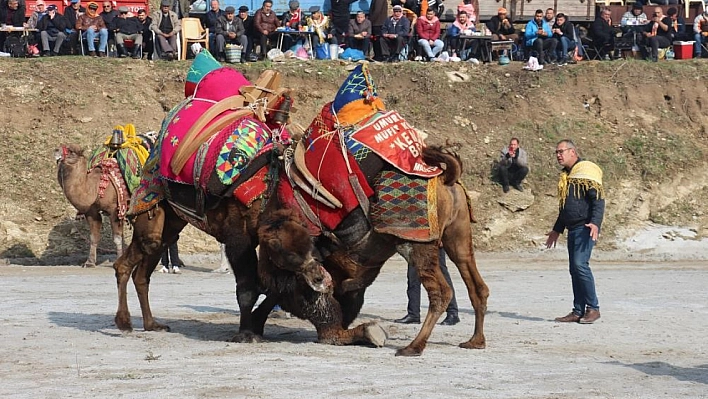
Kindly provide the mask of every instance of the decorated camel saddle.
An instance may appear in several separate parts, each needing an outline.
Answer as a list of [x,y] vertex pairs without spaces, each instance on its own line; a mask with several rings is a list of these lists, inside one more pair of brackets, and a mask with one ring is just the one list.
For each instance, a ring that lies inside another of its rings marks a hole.
[[122,220],[126,215],[129,199],[139,186],[143,167],[154,144],[157,136],[156,132],[149,132],[141,134],[136,134],[135,128],[131,123],[124,126],[118,125],[114,127],[112,135],[107,138],[104,145],[93,151],[87,163],[88,171],[98,168],[102,169],[98,192],[99,199],[103,197],[109,184],[113,185],[118,195],[118,218]]
[[425,144],[422,136],[396,111],[387,111],[377,92],[366,65],[359,65],[347,78],[331,103],[326,104],[307,129],[304,138],[294,145],[293,158],[286,160],[287,179],[282,179],[278,189],[279,198],[286,206],[300,210],[302,219],[307,221],[311,234],[317,235],[334,230],[345,217],[358,207],[363,208],[376,232],[390,234],[414,241],[429,241],[439,238],[436,213],[435,190],[429,186],[437,184],[435,177],[443,173],[440,168],[428,165],[423,161],[422,152]]
[[291,90],[280,87],[280,73],[266,69],[253,85],[240,72],[220,65],[206,50],[197,55],[188,75],[185,90],[187,98],[170,111],[164,119],[155,149],[148,159],[137,195],[132,199],[129,214],[134,215],[147,211],[163,199],[168,199],[175,210],[198,227],[206,226],[203,216],[206,209],[216,205],[220,199],[233,195],[248,207],[266,191],[265,177],[269,169],[271,151],[276,143],[284,145],[289,143],[290,135],[287,126],[292,105]]

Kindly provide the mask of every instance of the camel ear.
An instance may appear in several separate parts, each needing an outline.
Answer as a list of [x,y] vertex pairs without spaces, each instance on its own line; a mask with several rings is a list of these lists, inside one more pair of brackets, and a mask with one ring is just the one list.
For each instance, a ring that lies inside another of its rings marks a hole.
[[282,251],[283,248],[280,240],[272,238],[272,239],[267,240],[266,244],[268,248],[272,251],[278,252]]

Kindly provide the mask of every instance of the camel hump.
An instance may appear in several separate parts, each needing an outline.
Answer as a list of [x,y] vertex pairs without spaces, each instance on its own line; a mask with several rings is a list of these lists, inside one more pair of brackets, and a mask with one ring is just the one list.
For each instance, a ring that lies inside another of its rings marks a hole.
[[437,146],[428,146],[423,149],[423,160],[429,165],[439,167],[444,170],[443,174],[444,180],[444,184],[450,186],[454,185],[461,177],[463,168],[462,162],[458,154],[451,149],[451,147]]

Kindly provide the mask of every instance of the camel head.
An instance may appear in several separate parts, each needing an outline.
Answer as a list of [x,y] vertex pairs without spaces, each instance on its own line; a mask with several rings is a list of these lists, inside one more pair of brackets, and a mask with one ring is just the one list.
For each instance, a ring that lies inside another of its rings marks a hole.
[[261,250],[261,258],[267,256],[270,263],[276,268],[289,271],[303,278],[314,291],[324,293],[331,292],[333,287],[332,279],[330,275],[324,268],[313,256],[314,247],[307,228],[299,219],[293,211],[284,209],[271,213],[263,218],[258,233]]
[[67,144],[55,149],[54,154],[55,160],[57,164],[63,163],[72,166],[84,158],[84,150],[77,145],[73,144]]

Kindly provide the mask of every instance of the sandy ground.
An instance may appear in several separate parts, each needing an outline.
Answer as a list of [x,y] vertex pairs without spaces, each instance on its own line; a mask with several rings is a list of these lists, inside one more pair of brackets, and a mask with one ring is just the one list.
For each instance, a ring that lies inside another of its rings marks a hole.
[[473,316],[458,273],[452,272],[462,312],[462,322],[455,326],[437,326],[422,358],[395,358],[394,351],[411,340],[419,326],[392,324],[392,320],[405,314],[405,264],[399,259],[391,260],[369,291],[359,321],[376,320],[387,330],[390,339],[384,348],[326,346],[315,343],[316,335],[310,323],[292,318],[271,318],[266,327],[266,344],[237,344],[226,342],[237,328],[233,276],[210,273],[217,265],[217,255],[185,256],[187,267],[182,275],[154,274],[150,299],[155,317],[173,327],[170,333],[143,332],[137,299],[131,285],[129,296],[135,332],[123,335],[112,323],[117,303],[113,269],[107,264],[92,270],[76,267],[0,266],[0,398],[303,398],[419,397],[424,398],[708,398],[708,264],[704,261],[662,262],[593,262],[603,317],[595,325],[561,324],[550,321],[571,309],[571,287],[561,249],[547,259],[480,255],[478,262],[491,291],[486,328],[487,350],[465,350],[456,346],[472,335]]

